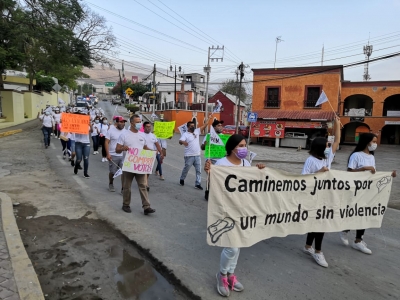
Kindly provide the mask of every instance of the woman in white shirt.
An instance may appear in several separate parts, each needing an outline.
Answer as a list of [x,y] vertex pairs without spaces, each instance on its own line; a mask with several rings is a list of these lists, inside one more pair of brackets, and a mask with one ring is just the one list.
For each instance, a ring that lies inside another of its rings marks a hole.
[[106,162],[107,160],[107,155],[106,150],[104,145],[105,143],[105,138],[110,126],[106,117],[103,117],[101,120],[99,136],[99,144],[102,148],[102,162]]
[[98,151],[100,134],[101,126],[100,122],[100,118],[96,116],[94,120],[91,124],[91,135],[93,143],[93,155],[100,153]]
[[[231,289],[238,292],[243,291],[244,287],[237,279],[236,275],[234,273],[237,263],[240,251],[240,248],[224,248],[222,251],[220,261],[220,271],[216,274],[217,282],[217,290],[221,296],[228,297]],[[219,160],[214,164],[218,166],[237,167],[249,167],[252,165],[245,159],[248,152],[246,145],[246,140],[242,135],[234,134],[227,141],[225,147],[227,156]],[[204,167],[205,172],[209,172],[211,167],[211,161],[207,160]],[[262,169],[266,166],[262,164],[257,164],[258,169]]]
[[[348,161],[348,167],[347,171],[352,172],[358,172],[369,171],[374,174],[376,170],[374,152],[377,147],[377,136],[372,133],[364,133],[359,136],[359,141],[355,149],[351,154]],[[356,231],[356,238],[352,246],[353,248],[362,252],[366,254],[372,254],[371,250],[367,248],[367,244],[363,240],[363,236],[365,232],[365,229],[361,229]],[[346,234],[350,231],[347,230],[340,233],[340,238],[344,245],[350,245]],[[396,177],[396,171],[392,171],[392,177]]]
[[[335,139],[330,148],[326,138],[320,137],[314,139],[311,145],[309,153],[310,155],[305,162],[303,167],[302,174],[313,174],[319,172],[329,171],[337,149],[338,149],[340,140],[340,119],[336,116],[335,123]],[[311,255],[318,264],[323,267],[328,267],[328,264],[325,259],[323,252],[321,251],[324,232],[311,232],[307,234],[306,244],[303,250],[305,253]],[[315,241],[315,250],[312,246]]]

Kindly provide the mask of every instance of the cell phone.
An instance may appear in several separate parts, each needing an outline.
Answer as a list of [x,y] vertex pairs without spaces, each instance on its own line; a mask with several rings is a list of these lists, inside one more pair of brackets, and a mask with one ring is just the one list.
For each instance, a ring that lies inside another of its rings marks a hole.
[[329,141],[328,145],[329,149],[331,147],[331,143]]

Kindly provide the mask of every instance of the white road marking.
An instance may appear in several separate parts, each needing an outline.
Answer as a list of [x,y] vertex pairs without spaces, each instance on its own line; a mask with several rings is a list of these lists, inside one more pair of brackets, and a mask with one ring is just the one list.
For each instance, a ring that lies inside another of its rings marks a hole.
[[56,157],[58,158],[61,163],[61,164],[66,165],[67,165],[66,161],[62,159],[61,155],[57,155]]
[[56,148],[54,144],[55,143],[50,143],[51,148],[55,150]]
[[78,183],[78,185],[85,189],[89,189],[89,186],[84,183],[81,178],[78,177],[78,175],[75,175],[71,177]]

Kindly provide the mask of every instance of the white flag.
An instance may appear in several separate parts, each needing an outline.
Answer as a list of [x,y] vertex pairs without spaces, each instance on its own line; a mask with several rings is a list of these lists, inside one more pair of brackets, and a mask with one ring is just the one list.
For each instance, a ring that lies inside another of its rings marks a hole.
[[329,101],[327,96],[326,95],[324,91],[323,90],[318,100],[315,105],[316,106],[321,105],[321,104]]
[[252,163],[252,161],[256,156],[257,154],[251,151],[250,150],[249,157],[250,163]]
[[179,130],[181,135],[183,135],[183,133],[187,132],[187,124],[186,123],[178,127]]
[[215,131],[213,127],[211,125],[210,130],[210,144],[212,144],[224,146],[224,144],[219,136]]
[[120,167],[117,172],[114,174],[113,178],[115,178],[121,175],[122,175],[122,170]]

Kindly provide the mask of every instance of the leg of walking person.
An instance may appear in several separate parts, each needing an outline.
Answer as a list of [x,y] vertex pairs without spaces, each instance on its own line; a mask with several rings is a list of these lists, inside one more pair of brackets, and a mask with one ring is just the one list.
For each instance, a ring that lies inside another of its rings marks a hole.
[[195,187],[198,189],[203,190],[203,188],[201,186],[201,160],[200,156],[195,156],[194,159],[194,165],[196,172],[196,178]]
[[93,152],[94,150],[93,154],[97,154],[98,149],[99,137],[97,136],[92,136],[93,146]]
[[241,291],[244,289],[243,285],[239,282],[234,274],[240,252],[240,248],[224,248],[221,253],[220,264],[220,270],[217,274],[217,289],[219,293],[223,296],[229,296],[230,292],[229,290],[229,286],[236,291]]
[[48,138],[48,132],[47,128],[43,126],[42,129],[43,136],[44,140],[44,145],[46,149],[49,145]]
[[194,157],[192,156],[186,156],[184,157],[185,165],[182,171],[180,179],[180,184],[183,185],[184,185],[184,181],[190,168],[194,163]]
[[81,169],[81,165],[80,165],[82,160],[83,148],[83,143],[79,142],[75,142],[76,161],[75,164],[74,169],[74,173],[77,174],[79,169]]
[[306,244],[303,250],[306,253],[311,255],[315,252],[313,247],[312,247],[315,237],[315,233],[313,232],[307,233]]
[[131,189],[133,178],[134,178],[136,174],[129,172],[127,172],[123,171],[123,204],[122,209],[126,212],[131,212],[130,206],[131,200]]
[[66,152],[68,152],[67,149],[67,142],[61,139],[60,139],[62,147],[63,160],[64,159],[66,158]]
[[84,143],[83,146],[84,144],[82,151],[84,166],[84,177],[86,178],[90,178],[89,174],[88,173],[89,162],[90,150],[90,143]]
[[52,131],[53,131],[52,127],[45,127],[45,128],[47,132],[47,145],[50,146],[51,136]]
[[157,163],[157,165],[156,172],[157,170],[161,180],[165,180],[164,179],[162,171],[162,168],[161,155],[159,154],[156,155]]
[[142,207],[144,210],[144,214],[147,215],[156,211],[150,207],[150,204],[148,196],[148,192],[146,188],[147,180],[147,174],[135,174],[135,177],[139,190],[142,203]]
[[103,161],[106,161],[106,157],[107,155],[106,150],[104,145],[105,143],[105,136],[101,136],[103,137],[100,137],[100,143],[102,150],[102,155]]
[[70,157],[71,165],[72,166],[76,165],[75,164],[74,160],[76,155],[75,148],[75,140],[70,140],[71,158]]

